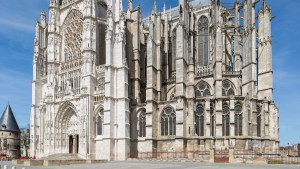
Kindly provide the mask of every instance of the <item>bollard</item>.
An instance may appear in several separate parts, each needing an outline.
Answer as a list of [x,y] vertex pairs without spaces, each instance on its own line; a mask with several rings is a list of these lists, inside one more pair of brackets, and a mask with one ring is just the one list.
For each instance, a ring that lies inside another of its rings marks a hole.
[[7,169],[7,165],[4,165],[4,169]]
[[12,169],[16,169],[16,167],[14,166],[12,166]]
[[27,169],[25,167],[21,169]]

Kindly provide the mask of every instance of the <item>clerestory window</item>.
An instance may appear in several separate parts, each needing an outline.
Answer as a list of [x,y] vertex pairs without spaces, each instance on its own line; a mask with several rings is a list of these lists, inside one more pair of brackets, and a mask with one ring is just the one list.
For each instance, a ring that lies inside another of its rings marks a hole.
[[205,16],[201,16],[199,20],[198,33],[198,64],[201,66],[207,66],[208,64],[208,60],[209,46],[208,44],[209,40],[208,23],[208,18]]

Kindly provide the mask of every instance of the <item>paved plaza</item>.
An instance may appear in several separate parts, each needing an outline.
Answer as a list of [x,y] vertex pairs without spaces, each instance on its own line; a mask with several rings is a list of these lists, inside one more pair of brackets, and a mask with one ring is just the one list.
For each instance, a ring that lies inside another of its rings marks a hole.
[[[62,166],[42,167],[41,166],[35,167],[24,167],[27,169],[300,169],[300,165],[264,165],[242,164],[219,164],[207,163],[185,162],[158,162],[138,161],[115,161],[106,163],[98,164],[93,164],[71,165]],[[0,162],[1,168],[2,169],[4,165],[8,165],[7,169],[11,169],[13,167],[12,166],[11,162]],[[21,169],[25,166],[16,166],[17,169]]]

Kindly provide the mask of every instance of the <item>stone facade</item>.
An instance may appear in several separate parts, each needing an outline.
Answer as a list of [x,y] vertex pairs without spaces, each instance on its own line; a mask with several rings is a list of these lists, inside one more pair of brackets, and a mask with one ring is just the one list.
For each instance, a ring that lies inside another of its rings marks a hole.
[[238,149],[265,152],[278,151],[279,142],[278,109],[273,100],[271,18],[271,10],[264,1],[257,17],[259,21],[256,25],[255,7],[259,4],[253,0],[236,1],[233,10],[229,10],[221,5],[219,0],[206,1],[200,0],[191,1],[179,0],[179,6],[168,11],[165,6],[163,12],[157,12],[155,1],[151,16],[141,20],[141,9],[132,7],[132,0],[128,0],[128,9],[123,11],[122,0],[50,0],[48,24],[46,20],[46,14],[42,11],[40,22],[36,22],[36,37],[34,43],[33,78],[33,104],[31,114],[31,155],[38,158],[59,153],[74,153],[84,159],[98,159],[121,160],[127,159],[132,152],[171,152],[208,151],[212,148],[219,150],[234,147]]

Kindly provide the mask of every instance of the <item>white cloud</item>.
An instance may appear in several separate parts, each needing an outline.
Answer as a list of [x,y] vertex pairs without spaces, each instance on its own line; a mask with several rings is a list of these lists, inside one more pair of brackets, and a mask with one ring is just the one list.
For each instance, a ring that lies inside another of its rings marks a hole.
[[0,18],[0,23],[2,27],[4,27],[17,30],[19,31],[34,32],[34,25],[24,23],[18,22],[20,21],[12,20],[8,19]]

